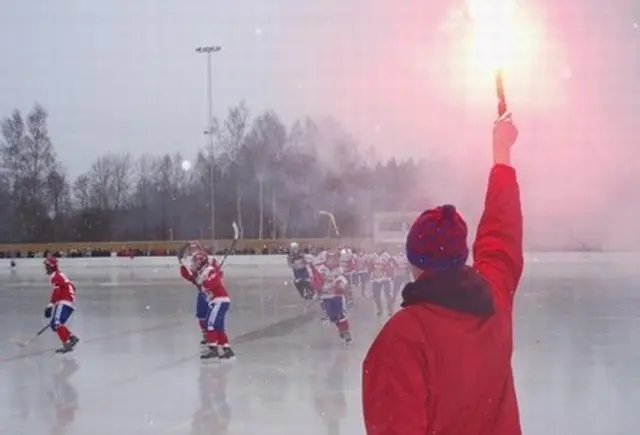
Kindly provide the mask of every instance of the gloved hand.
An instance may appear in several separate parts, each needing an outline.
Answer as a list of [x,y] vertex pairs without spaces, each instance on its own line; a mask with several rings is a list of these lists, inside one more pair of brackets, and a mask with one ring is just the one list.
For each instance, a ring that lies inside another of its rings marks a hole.
[[51,318],[53,311],[53,305],[49,304],[48,304],[45,309],[44,314],[45,318],[49,319],[50,318]]

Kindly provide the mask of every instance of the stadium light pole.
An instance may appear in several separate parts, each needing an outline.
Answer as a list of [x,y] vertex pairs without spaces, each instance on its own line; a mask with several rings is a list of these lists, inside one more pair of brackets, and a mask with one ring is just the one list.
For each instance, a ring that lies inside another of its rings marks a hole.
[[212,252],[214,256],[217,251],[217,245],[215,231],[215,191],[214,168],[214,149],[213,136],[214,132],[212,106],[212,62],[211,57],[212,53],[218,52],[223,48],[220,46],[202,46],[195,49],[196,53],[201,54],[206,54],[207,58],[207,92],[208,114],[208,122],[207,129],[204,133],[208,139],[208,146],[210,154],[210,175],[209,179],[210,187],[210,202],[211,224]]

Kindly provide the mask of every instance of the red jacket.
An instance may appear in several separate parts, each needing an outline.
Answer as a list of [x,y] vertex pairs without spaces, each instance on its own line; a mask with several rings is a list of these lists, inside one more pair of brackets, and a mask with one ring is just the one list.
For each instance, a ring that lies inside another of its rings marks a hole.
[[480,221],[473,249],[474,266],[421,277],[403,290],[403,308],[387,322],[371,346],[363,363],[363,409],[367,435],[521,435],[511,362],[513,348],[512,327],[512,312],[514,296],[523,268],[522,245],[522,219],[519,190],[514,169],[504,165],[497,165],[491,170],[483,215]]

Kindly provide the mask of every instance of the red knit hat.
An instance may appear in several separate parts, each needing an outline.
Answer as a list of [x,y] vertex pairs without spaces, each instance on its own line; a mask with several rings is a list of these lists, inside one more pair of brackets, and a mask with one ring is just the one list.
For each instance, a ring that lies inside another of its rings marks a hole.
[[408,261],[414,266],[423,270],[445,270],[465,265],[469,253],[467,242],[467,226],[464,220],[457,212],[453,205],[444,205],[423,212],[413,224],[407,236],[406,251]]

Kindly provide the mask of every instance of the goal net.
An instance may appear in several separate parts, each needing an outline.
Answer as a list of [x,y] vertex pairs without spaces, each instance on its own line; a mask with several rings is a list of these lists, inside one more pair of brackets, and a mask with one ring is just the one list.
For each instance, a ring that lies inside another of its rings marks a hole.
[[373,218],[373,237],[375,245],[404,245],[406,241],[406,237],[411,226],[415,219],[419,216],[420,212],[388,212],[384,213],[374,213]]

